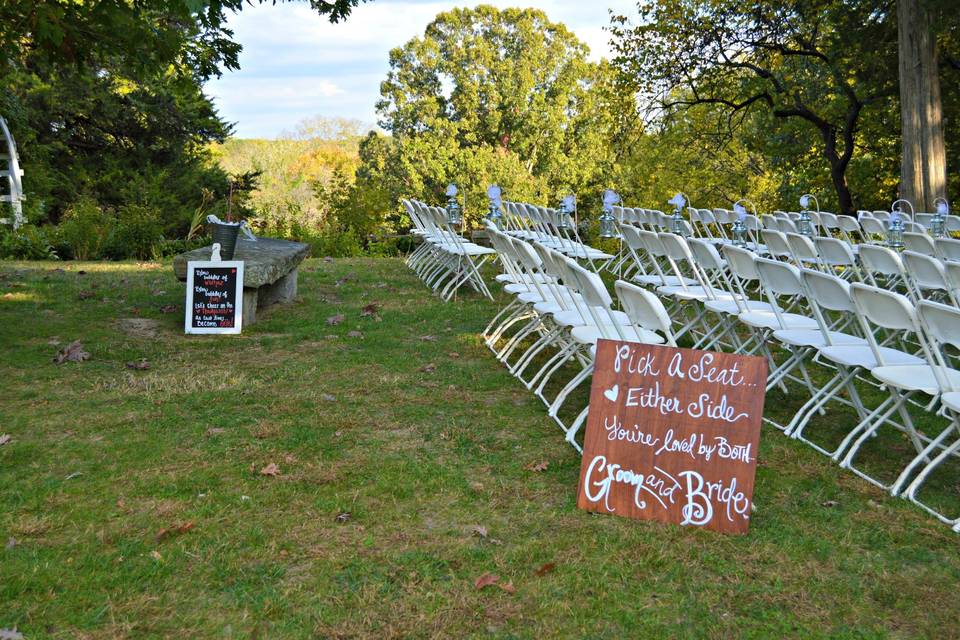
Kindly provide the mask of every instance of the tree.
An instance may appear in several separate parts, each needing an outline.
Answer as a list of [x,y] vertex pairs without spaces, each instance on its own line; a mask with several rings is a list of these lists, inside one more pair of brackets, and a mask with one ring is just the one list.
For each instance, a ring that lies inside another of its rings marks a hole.
[[804,0],[788,3],[770,3],[759,0],[665,0],[641,7],[639,26],[631,26],[624,16],[614,17],[616,63],[624,77],[634,79],[634,89],[658,108],[657,117],[668,117],[679,110],[708,106],[726,114],[722,124],[730,136],[758,111],[771,115],[775,122],[801,121],[818,136],[818,151],[838,199],[839,212],[850,214],[855,208],[846,173],[858,147],[858,131],[865,111],[886,109],[890,97],[896,94],[894,66],[896,35],[891,18],[891,0],[879,3],[867,0]]
[[479,215],[485,211],[484,191],[490,182],[499,182],[508,198],[553,199],[571,190],[595,189],[602,178],[601,164],[612,154],[606,139],[608,113],[598,108],[597,84],[607,69],[587,62],[587,48],[563,25],[550,22],[542,11],[531,9],[499,9],[482,5],[472,9],[455,9],[438,15],[423,34],[391,52],[388,78],[381,84],[380,125],[393,136],[398,178],[406,195],[437,201],[448,182],[459,182],[467,202],[467,214]]
[[902,126],[901,196],[912,202],[920,211],[933,211],[935,198],[946,196],[946,155],[937,44],[934,28],[934,15],[922,0],[897,0],[897,6],[900,98]]

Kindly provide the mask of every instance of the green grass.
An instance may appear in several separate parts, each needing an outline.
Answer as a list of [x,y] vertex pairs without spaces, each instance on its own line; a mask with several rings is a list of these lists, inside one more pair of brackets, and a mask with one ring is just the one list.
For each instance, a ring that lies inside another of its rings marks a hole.
[[[478,337],[497,306],[469,294],[450,304],[439,303],[397,259],[310,260],[301,271],[298,303],[273,309],[240,336],[183,336],[183,290],[168,264],[96,263],[6,263],[0,266],[0,432],[13,436],[0,450],[0,542],[16,541],[0,552],[0,629],[17,627],[29,638],[583,637],[960,637],[960,537],[903,500],[890,498],[808,448],[765,427],[761,442],[751,533],[743,538],[585,513],[575,508],[579,458],[539,402],[498,365]],[[87,363],[51,363],[57,348],[78,338],[91,355]],[[119,321],[129,318],[155,320],[155,336],[130,334]],[[475,579],[488,571],[516,591],[474,588]],[[192,530],[157,541],[160,529],[193,522]],[[359,317],[363,305],[382,302],[381,321]],[[132,371],[124,363],[146,357],[150,370]],[[276,478],[258,473],[271,461],[281,468]],[[324,321],[338,312],[348,319],[335,327]],[[550,464],[544,473],[524,468],[543,460]],[[535,571],[548,562],[556,567],[540,577]],[[487,539],[473,533],[477,524],[488,529]],[[774,399],[773,414],[789,411]]]

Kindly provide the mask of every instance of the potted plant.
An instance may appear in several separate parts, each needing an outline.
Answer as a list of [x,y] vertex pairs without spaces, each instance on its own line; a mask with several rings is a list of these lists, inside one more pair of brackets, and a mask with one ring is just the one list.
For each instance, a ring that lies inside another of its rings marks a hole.
[[222,221],[214,215],[208,216],[208,222],[211,227],[212,242],[221,244],[221,249],[220,254],[223,260],[231,260],[233,259],[239,232],[243,222],[234,222],[232,212],[232,203],[236,181],[231,178],[227,201],[226,221]]

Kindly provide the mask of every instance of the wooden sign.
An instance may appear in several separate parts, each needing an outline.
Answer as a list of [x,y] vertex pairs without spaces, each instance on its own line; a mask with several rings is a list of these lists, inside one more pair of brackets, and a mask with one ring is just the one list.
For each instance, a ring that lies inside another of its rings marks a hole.
[[709,529],[726,533],[743,534],[748,532],[768,364],[764,358],[600,339],[597,350],[583,454],[577,505],[584,510]]
[[185,312],[185,333],[190,334],[210,334],[215,333],[240,334],[242,326],[243,283],[243,261],[190,261],[187,266],[187,280]]

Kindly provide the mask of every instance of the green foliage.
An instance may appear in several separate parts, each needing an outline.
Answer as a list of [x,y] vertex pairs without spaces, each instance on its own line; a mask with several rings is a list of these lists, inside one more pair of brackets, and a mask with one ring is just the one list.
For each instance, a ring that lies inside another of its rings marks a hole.
[[45,260],[55,260],[59,258],[49,235],[51,227],[38,227],[31,225],[25,225],[16,231],[5,225],[0,225],[0,259]]
[[126,205],[119,209],[117,215],[117,223],[105,253],[110,257],[120,259],[130,257],[142,260],[147,260],[158,256],[160,242],[162,238],[162,226],[157,212],[152,208],[141,205]]
[[90,260],[100,258],[114,231],[116,222],[112,212],[101,209],[91,197],[82,197],[67,210],[58,229],[58,239],[60,244],[66,251],[65,257],[81,260]]

